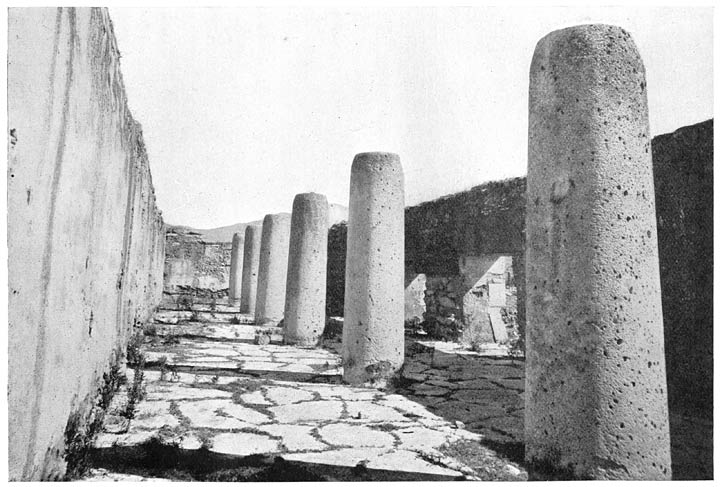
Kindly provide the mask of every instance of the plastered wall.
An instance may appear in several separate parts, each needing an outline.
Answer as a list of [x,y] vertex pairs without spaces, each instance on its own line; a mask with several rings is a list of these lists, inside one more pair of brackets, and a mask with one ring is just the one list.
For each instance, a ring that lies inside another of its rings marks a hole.
[[163,219],[157,207],[140,126],[129,112],[119,64],[120,57],[107,10],[83,8],[10,8],[9,12],[8,61],[8,127],[9,133],[8,188],[9,380],[8,384],[9,476],[12,480],[56,479],[64,475],[64,432],[71,416],[82,422],[93,405],[103,374],[113,362],[121,360],[132,326],[149,318],[161,296],[164,255]]

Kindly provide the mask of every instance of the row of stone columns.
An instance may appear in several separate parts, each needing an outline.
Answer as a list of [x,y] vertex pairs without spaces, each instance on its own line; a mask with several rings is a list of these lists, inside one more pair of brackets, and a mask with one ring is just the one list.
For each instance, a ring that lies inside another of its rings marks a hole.
[[[584,25],[553,32],[538,43],[531,65],[530,79],[526,241],[527,336],[526,341],[526,457],[531,475],[556,477],[559,472],[575,478],[614,479],[667,479],[671,477],[668,417],[659,270],[645,76],[642,61],[629,34],[616,26]],[[366,153],[355,156],[351,172],[343,341],[344,381],[354,384],[383,384],[403,363],[404,194],[402,169],[396,154]],[[327,239],[327,201],[317,195],[298,195],[290,215],[268,215],[264,220],[255,314],[258,322],[279,320],[285,314],[287,339],[290,343],[315,344],[324,322],[325,263]]]
[[[343,342],[344,380],[353,384],[383,385],[402,365],[404,356],[404,185],[402,169],[398,156],[390,153],[361,153],[354,158],[351,171]],[[291,215],[286,213],[266,215],[261,226],[247,226],[244,238],[237,234],[233,238],[229,291],[231,305],[240,305],[240,312],[254,314],[256,324],[274,326],[284,319],[284,339],[286,343],[304,346],[316,346],[325,327],[328,220],[328,203],[325,196],[313,193],[306,193],[295,196]]]

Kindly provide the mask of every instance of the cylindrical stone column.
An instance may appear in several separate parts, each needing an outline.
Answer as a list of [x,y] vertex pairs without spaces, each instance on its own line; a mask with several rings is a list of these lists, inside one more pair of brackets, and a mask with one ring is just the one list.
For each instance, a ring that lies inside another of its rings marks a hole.
[[240,306],[241,302],[242,276],[244,241],[242,236],[238,233],[234,233],[232,242],[229,284],[229,302],[230,306]]
[[265,215],[263,222],[258,275],[255,315],[255,323],[260,325],[275,326],[282,320],[284,311],[291,217],[288,213]]
[[667,394],[654,193],[644,65],[629,34],[619,27],[604,25],[582,25],[553,32],[538,42],[532,62],[530,76],[526,239],[526,393],[525,425],[526,457],[532,478],[568,476],[586,479],[671,479]]
[[357,154],[352,163],[348,223],[343,338],[343,378],[346,383],[380,386],[402,366],[404,354],[404,185],[402,169],[398,155],[378,152]]
[[328,225],[328,202],[324,195],[313,193],[304,193],[295,196],[293,204],[287,277],[284,319],[284,343],[306,346],[315,346],[323,332],[325,325]]
[[257,283],[260,255],[261,237],[262,227],[259,225],[249,225],[245,229],[242,276],[240,312],[254,315],[257,289]]

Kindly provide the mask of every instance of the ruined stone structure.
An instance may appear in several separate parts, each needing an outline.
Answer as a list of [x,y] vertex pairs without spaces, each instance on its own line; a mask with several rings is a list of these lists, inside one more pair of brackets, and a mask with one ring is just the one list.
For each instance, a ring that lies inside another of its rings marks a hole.
[[172,227],[168,226],[166,230],[166,252],[164,268],[164,289],[167,294],[175,294],[187,288],[193,288],[200,291],[204,290],[214,292],[220,291],[227,292],[230,280],[230,263],[232,247],[231,243],[205,241],[203,237],[182,227]]
[[328,205],[326,196],[313,193],[296,194],[293,204],[287,276],[285,310],[284,315],[285,343],[306,346],[315,346],[323,332],[325,324],[325,307],[328,225]]
[[262,230],[262,227],[258,225],[250,225],[245,229],[244,248],[244,256],[242,272],[241,305],[240,309],[241,313],[254,314],[257,290],[257,284],[259,265]]
[[343,379],[350,384],[382,384],[402,365],[404,358],[404,179],[399,157],[389,153],[362,153],[355,156],[351,171],[349,216],[348,225],[344,323],[343,332]]
[[563,471],[574,477],[600,479],[671,479],[670,448],[655,208],[644,66],[630,35],[619,27],[603,25],[584,25],[553,32],[537,43],[530,74],[528,183],[527,188],[527,311],[525,442],[531,476]]
[[66,439],[85,439],[104,373],[123,360],[126,343],[134,325],[147,321],[161,297],[164,254],[163,218],[156,205],[151,175],[140,126],[130,115],[119,65],[120,56],[106,9],[73,8],[9,9],[8,78],[8,127],[10,134],[8,177],[9,360],[8,403],[9,479],[14,480],[60,479],[64,476]]
[[282,320],[284,311],[289,247],[291,215],[287,213],[265,215],[263,222],[258,274],[255,315],[255,324],[275,326]]
[[232,244],[230,266],[230,275],[228,296],[229,304],[232,306],[240,306],[242,283],[242,276],[244,249],[244,237],[237,233],[233,237]]

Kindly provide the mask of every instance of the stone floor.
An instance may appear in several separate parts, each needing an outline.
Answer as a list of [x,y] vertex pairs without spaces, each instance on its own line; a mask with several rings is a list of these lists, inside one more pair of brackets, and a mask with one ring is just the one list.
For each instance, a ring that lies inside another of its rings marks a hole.
[[166,312],[143,344],[145,366],[141,373],[143,399],[135,405],[133,419],[127,420],[129,389],[135,378],[130,369],[127,384],[115,397],[105,418],[104,431],[98,435],[90,460],[92,468],[85,480],[501,480],[527,480],[517,449],[522,427],[522,366],[518,361],[463,352],[431,343],[408,342],[406,365],[401,378],[387,391],[342,385],[338,341],[327,341],[326,348],[306,349],[282,345],[279,329],[274,330],[270,344],[257,345],[252,342],[256,329],[245,316],[236,322],[173,323]]

